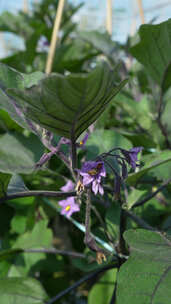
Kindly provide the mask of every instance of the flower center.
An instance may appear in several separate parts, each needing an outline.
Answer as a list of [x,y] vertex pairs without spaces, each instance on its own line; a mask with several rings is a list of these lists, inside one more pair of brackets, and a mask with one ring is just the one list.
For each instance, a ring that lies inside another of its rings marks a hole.
[[80,141],[79,145],[80,143],[80,146],[83,145],[83,141]]
[[88,171],[88,174],[92,176],[97,175],[100,171],[102,167],[102,163],[99,163],[96,167]]
[[69,211],[71,207],[69,204],[67,207],[66,205],[65,211]]

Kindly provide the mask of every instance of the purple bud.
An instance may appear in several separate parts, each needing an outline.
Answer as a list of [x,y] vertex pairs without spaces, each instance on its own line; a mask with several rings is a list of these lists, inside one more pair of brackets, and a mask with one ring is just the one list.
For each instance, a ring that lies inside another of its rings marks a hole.
[[131,164],[131,167],[135,170],[137,165],[136,163],[138,159],[137,158],[138,153],[142,151],[143,148],[141,147],[133,147],[135,148],[131,148],[129,151],[122,149],[120,149],[121,153],[124,155],[125,159],[130,166]]

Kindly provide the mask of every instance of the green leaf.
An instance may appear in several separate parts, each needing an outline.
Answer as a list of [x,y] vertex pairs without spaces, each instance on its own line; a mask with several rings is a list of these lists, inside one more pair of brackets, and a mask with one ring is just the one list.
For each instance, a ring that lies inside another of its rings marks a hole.
[[127,112],[129,116],[132,119],[144,129],[147,130],[149,129],[151,125],[152,113],[150,113],[150,102],[144,94],[143,98],[139,101],[137,101],[133,99],[129,96],[126,95],[128,94],[119,93],[115,98],[118,105]]
[[[162,85],[162,83],[165,71],[166,71],[171,60],[170,56],[171,50],[171,19],[168,20],[157,25],[146,24],[141,26],[139,32],[140,41],[130,49],[132,55],[140,62],[144,65],[151,76],[158,84]],[[171,81],[169,81],[169,85],[171,85]],[[168,81],[167,86],[168,88]]]
[[58,74],[52,74],[41,80],[40,80],[39,84],[25,90],[13,89],[7,90],[8,94],[16,98],[15,100],[24,113],[26,117],[32,120],[41,126],[53,132],[71,139],[76,140],[83,131],[87,129],[103,112],[110,101],[120,90],[126,84],[127,80],[122,81],[119,85],[114,84],[114,72],[110,70],[107,64],[103,63],[91,72],[87,74],[70,74],[66,76]]
[[44,304],[48,297],[45,291],[40,283],[36,280],[32,278],[18,278],[12,277],[14,278],[6,278],[0,279],[0,294],[1,304],[6,303],[11,304],[15,303],[20,304]]
[[40,72],[36,72],[31,74],[24,74],[19,72],[12,68],[11,68],[4,64],[0,63],[0,108],[5,109],[14,121],[15,121],[21,126],[30,130],[30,128],[23,115],[19,112],[21,112],[20,106],[19,108],[18,106],[16,110],[16,104],[13,99],[9,98],[8,94],[6,92],[7,88],[11,88],[20,89],[29,88],[34,85],[38,83],[38,81],[44,77],[44,74]]
[[92,133],[88,139],[86,144],[87,156],[88,159],[91,159],[102,153],[107,152],[113,148],[121,147],[129,150],[132,146],[131,142],[126,138],[120,134],[115,131],[116,130],[111,130],[97,129]]
[[164,152],[159,152],[153,153],[150,155],[145,156],[141,159],[144,163],[145,164],[142,169],[141,169],[137,172],[129,175],[127,179],[127,182],[131,185],[133,186],[134,185],[139,181],[141,177],[147,173],[149,171],[153,169],[171,161],[171,151],[167,150],[162,151]]
[[169,140],[171,143],[171,121],[170,117],[171,109],[171,94],[170,97],[169,97],[165,106],[164,109],[162,116],[162,122],[165,127],[166,130],[168,135]]
[[7,112],[5,110],[1,109],[0,110],[0,127],[2,130],[6,132],[7,130],[10,131],[15,131],[13,130],[20,132],[22,131],[22,128],[13,120],[11,118]]
[[33,31],[33,30],[29,25],[27,21],[28,18],[21,12],[18,15],[10,13],[11,12],[4,12],[0,17],[0,30],[3,31],[11,32],[24,37],[25,38],[30,35]]
[[97,31],[82,31],[78,33],[78,36],[84,40],[84,41],[89,42],[92,46],[103,54],[105,54],[105,55],[113,60],[113,58],[112,53],[114,52],[116,58],[116,53],[117,43],[111,40],[111,36],[107,33],[101,33]]
[[106,213],[105,219],[107,230],[110,235],[112,238],[112,239],[116,241],[118,238],[119,232],[120,216],[121,208],[119,204],[112,202],[111,206],[108,209]]
[[4,134],[0,139],[0,171],[7,173],[23,173],[28,174],[34,171],[35,164],[40,158],[43,153],[43,145],[41,145],[38,139],[34,136],[33,136],[26,138],[22,135],[18,135]]
[[[37,222],[34,227],[31,231],[26,232],[18,237],[15,243],[13,244],[12,249],[24,249],[45,248],[49,248],[52,244],[52,231],[48,228],[47,227],[47,223],[49,223],[45,220],[40,220],[42,221]],[[17,256],[15,260],[15,263],[11,266],[9,274],[10,277],[16,276],[26,276],[29,274],[34,275],[35,271],[33,270],[35,269],[37,264],[37,271],[39,268],[39,263],[46,259],[46,254],[44,253],[35,253],[25,252],[18,255]],[[43,266],[41,266],[41,269],[43,269]]]
[[7,188],[11,177],[11,175],[9,174],[1,173],[0,171],[0,197],[3,197],[6,193]]
[[45,247],[45,248],[49,247],[52,243],[52,231],[48,228],[47,227],[47,221],[45,220],[41,220],[35,225],[33,230],[25,233],[23,235],[19,236],[16,242],[14,243],[13,248],[19,248],[23,249],[38,248]]
[[81,70],[83,65],[87,59],[88,61],[99,53],[95,50],[91,48],[93,47],[87,45],[87,43],[79,39],[74,39],[71,43],[67,44],[63,44],[56,49],[55,56],[53,64],[53,72],[64,72],[65,70],[73,72],[77,72]]
[[168,90],[171,85],[171,61],[166,68],[164,78],[163,77],[162,89],[164,92]]
[[8,189],[7,194],[10,195],[15,194],[13,193],[18,193],[28,191],[30,190],[25,186],[23,179],[19,176],[20,175],[14,174],[12,177],[8,186]]
[[27,216],[22,214],[17,214],[12,218],[11,223],[11,231],[12,233],[23,234],[25,232],[27,223]]
[[143,196],[147,193],[147,190],[143,190],[133,189],[132,190],[128,195],[127,199],[127,203],[125,204],[124,205],[125,208],[129,210],[130,209],[131,209],[134,204]]
[[99,304],[110,303],[112,296],[114,290],[117,272],[117,269],[112,269],[105,272],[105,273],[100,279],[93,287],[90,292],[88,298],[88,304],[92,304],[97,303]]
[[171,291],[170,287],[171,281],[171,239],[161,233],[148,231],[141,229],[137,230],[129,230],[124,233],[124,237],[130,246],[131,254],[127,262],[122,265],[119,272],[117,286],[117,304],[121,304],[125,303],[130,304],[144,304],[148,303],[159,304],[159,303],[168,304],[171,298]]

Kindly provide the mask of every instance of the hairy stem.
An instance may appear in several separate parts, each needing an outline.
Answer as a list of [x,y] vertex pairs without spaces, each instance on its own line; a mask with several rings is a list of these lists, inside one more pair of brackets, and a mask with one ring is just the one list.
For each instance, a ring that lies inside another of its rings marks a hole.
[[3,196],[5,197],[0,198],[0,203],[3,203],[5,201],[14,199],[19,198],[36,196],[49,197],[57,197],[64,198],[72,196],[76,196],[76,192],[75,191],[69,192],[62,192],[50,191],[46,191],[40,190],[42,191],[27,191],[16,193],[9,195]]
[[57,248],[48,248],[50,249],[44,248],[37,248],[39,249],[35,248],[37,249],[25,249],[24,252],[31,253],[40,253],[53,254],[57,254],[69,256],[79,258],[86,258],[86,255],[84,254],[70,251],[55,249]]
[[88,189],[87,192],[86,208],[85,223],[85,240],[84,240],[86,244],[88,244],[90,237],[91,239],[90,232],[90,224],[91,208],[91,189]]

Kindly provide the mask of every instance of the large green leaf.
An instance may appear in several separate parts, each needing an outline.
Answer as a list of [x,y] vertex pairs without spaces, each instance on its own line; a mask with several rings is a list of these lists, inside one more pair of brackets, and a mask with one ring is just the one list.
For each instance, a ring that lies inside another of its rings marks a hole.
[[6,278],[0,279],[0,295],[1,303],[4,304],[15,304],[13,303],[22,304],[43,304],[48,297],[45,291],[41,285],[38,281],[32,278],[20,278],[15,277],[11,278]]
[[70,74],[66,76],[58,74],[52,74],[39,81],[39,84],[25,90],[19,89],[11,89],[7,90],[8,94],[13,97],[19,106],[25,114],[26,117],[32,120],[41,126],[53,132],[71,139],[76,140],[82,132],[98,118],[103,112],[110,101],[120,90],[126,84],[127,80],[122,81],[119,85],[114,84],[114,73],[106,63],[102,63],[95,69],[91,72],[87,74]]
[[145,164],[138,172],[130,174],[127,179],[127,181],[130,185],[134,185],[139,181],[141,177],[147,173],[149,171],[166,163],[171,162],[171,151],[167,150],[165,150],[161,152],[152,153],[151,155],[147,155],[142,158],[142,160],[144,163]]
[[171,295],[171,287],[170,289],[171,281],[171,239],[170,239],[161,233],[148,231],[141,229],[137,230],[130,230],[125,232],[124,236],[130,247],[131,255],[126,263],[121,266],[118,277],[117,288],[117,304],[121,304],[125,303],[130,304],[160,304],[166,304],[170,303]]
[[[141,26],[139,32],[140,41],[135,45],[131,49],[131,54],[139,61],[144,65],[151,76],[157,83],[161,85],[162,83],[165,71],[167,71],[169,64],[171,60],[170,52],[171,54],[171,19],[168,20],[164,22],[157,25],[152,25],[150,24]],[[171,77],[169,83],[167,82],[166,89],[171,83]]]

